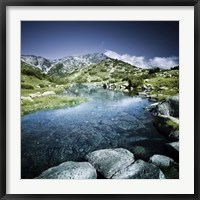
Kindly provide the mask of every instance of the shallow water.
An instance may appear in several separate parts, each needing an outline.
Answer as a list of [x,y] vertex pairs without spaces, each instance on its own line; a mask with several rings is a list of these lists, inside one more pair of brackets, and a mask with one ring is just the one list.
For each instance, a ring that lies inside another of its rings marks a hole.
[[141,151],[141,155],[144,154],[142,158],[147,159],[152,155],[156,153],[166,154],[164,147],[164,145],[167,141],[164,137],[157,132],[153,125],[153,119],[150,113],[147,112],[143,109],[151,103],[147,99],[143,99],[139,97],[130,97],[121,92],[112,91],[101,89],[93,89],[80,85],[71,89],[71,91],[63,94],[64,95],[73,95],[86,96],[91,99],[87,102],[74,107],[51,110],[46,110],[33,113],[23,116],[21,120],[21,150],[22,178],[33,178],[37,176],[43,171],[50,167],[60,164],[62,162],[71,160],[76,161],[82,161],[87,153],[98,149],[107,148],[115,148],[122,147],[134,152],[136,149]]

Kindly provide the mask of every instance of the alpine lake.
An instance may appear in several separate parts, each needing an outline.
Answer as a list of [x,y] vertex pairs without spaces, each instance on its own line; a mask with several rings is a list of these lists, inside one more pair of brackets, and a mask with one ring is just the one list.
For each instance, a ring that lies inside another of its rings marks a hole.
[[154,119],[150,112],[145,111],[145,108],[152,103],[149,99],[138,96],[130,96],[123,92],[104,89],[99,87],[95,88],[88,85],[78,84],[61,94],[63,95],[72,96],[74,95],[88,98],[87,102],[72,107],[68,107],[56,109],[50,109],[42,110],[21,116],[21,165],[22,171],[21,178],[26,179],[30,179],[39,175],[45,170],[66,161],[84,161],[87,153],[97,150],[108,148],[124,148],[134,153],[135,157],[139,159],[148,160],[150,156],[157,154],[168,155],[163,145],[169,141],[156,130],[153,124]]

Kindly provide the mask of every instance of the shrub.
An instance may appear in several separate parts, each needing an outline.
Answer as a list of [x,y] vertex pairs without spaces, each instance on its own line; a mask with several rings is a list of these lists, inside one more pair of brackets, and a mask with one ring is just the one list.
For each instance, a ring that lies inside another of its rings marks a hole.
[[46,86],[43,84],[39,84],[40,88],[44,88]]
[[108,71],[104,68],[100,69],[101,72],[106,72]]
[[21,89],[34,89],[34,87],[32,85],[28,84],[21,84]]
[[149,74],[152,74],[160,71],[160,68],[158,67],[154,68],[149,70]]
[[179,70],[179,66],[174,66],[176,67],[172,67],[171,70]]

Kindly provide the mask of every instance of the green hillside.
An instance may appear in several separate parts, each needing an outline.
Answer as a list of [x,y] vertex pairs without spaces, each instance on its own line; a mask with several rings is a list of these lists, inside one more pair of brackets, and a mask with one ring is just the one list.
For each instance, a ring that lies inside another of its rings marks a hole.
[[86,99],[81,97],[70,97],[58,95],[61,94],[68,86],[68,84],[64,84],[62,83],[66,83],[65,79],[61,79],[52,77],[43,73],[40,69],[34,68],[22,62],[21,65],[21,113],[22,115],[30,112],[36,111],[41,109],[54,108],[58,108],[68,106],[73,106],[80,103],[84,102]]
[[79,69],[75,69],[72,73],[67,74],[62,73],[63,69],[63,66],[59,66],[55,67],[46,74],[39,69],[28,65],[22,62],[21,67],[21,82],[22,114],[41,109],[50,108],[56,108],[66,106],[72,106],[87,100],[82,97],[70,97],[58,95],[77,83],[92,83],[90,84],[99,83],[104,89],[119,90],[125,92],[132,96],[138,94],[159,100],[162,100],[169,96],[175,95],[179,93],[179,69],[178,67],[168,70],[163,70],[158,68],[150,69],[141,69],[119,60],[109,59],[110,60],[105,60],[98,64],[84,67]]
[[178,68],[171,69],[167,70],[162,70],[158,68],[150,69],[144,69],[138,68],[127,63],[121,61],[112,59],[104,61],[99,64],[90,66],[77,70],[68,76],[68,81],[71,83],[93,83],[95,82],[110,85],[113,89],[117,90],[121,90],[125,92],[129,92],[130,95],[138,94],[138,92],[146,92],[147,95],[152,95],[156,98],[160,100],[164,99],[168,96],[175,95],[179,92],[179,72]]

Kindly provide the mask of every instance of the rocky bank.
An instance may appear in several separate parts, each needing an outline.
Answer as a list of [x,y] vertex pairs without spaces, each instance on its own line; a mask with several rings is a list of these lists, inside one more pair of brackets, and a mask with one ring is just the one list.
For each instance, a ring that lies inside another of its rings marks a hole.
[[105,149],[99,150],[89,153],[86,157],[87,162],[73,162],[71,161],[65,162],[55,167],[50,168],[34,179],[95,179],[100,177],[104,179],[167,179],[165,178],[171,179],[178,178],[178,164],[171,158],[166,156],[160,155],[154,155],[150,158],[148,162],[141,160],[142,159],[135,160],[134,155],[129,151],[125,149],[121,148],[115,149]]

